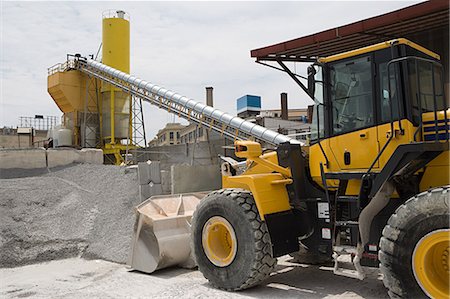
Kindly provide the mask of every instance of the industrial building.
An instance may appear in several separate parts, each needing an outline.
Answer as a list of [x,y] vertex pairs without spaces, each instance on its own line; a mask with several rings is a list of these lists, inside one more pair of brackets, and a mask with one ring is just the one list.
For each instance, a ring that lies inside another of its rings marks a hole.
[[199,142],[208,141],[208,137],[207,129],[198,126],[194,124],[187,125],[183,125],[179,123],[167,123],[163,129],[159,130],[155,138],[149,142],[149,147],[160,146],[173,145],[189,143],[195,143]]
[[[57,64],[48,69],[48,91],[57,105],[63,113],[63,125],[72,132],[72,145],[90,148],[102,148],[106,162],[118,165],[125,161],[124,154],[133,149],[146,145],[145,131],[142,112],[142,101],[124,92],[123,90],[75,69],[69,62]],[[128,74],[130,66],[130,32],[129,15],[122,11],[108,11],[103,14],[102,33],[102,54],[101,58],[104,63]]]
[[55,116],[34,115],[36,116],[20,116],[18,124],[16,127],[6,127],[0,128],[0,148],[31,148],[52,146],[51,138],[48,133],[54,128],[56,128],[60,123],[59,118]]
[[[292,109],[292,108],[287,110],[288,112],[287,119],[284,120],[295,121],[299,121],[308,122],[308,109],[306,108],[296,108]],[[266,117],[279,118],[284,119],[282,113],[282,109],[265,109],[260,111],[259,115],[262,117]]]

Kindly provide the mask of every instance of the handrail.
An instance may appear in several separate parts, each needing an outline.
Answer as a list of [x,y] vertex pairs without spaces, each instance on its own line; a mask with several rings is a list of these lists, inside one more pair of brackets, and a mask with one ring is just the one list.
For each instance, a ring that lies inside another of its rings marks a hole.
[[[371,172],[377,161],[378,161],[393,138],[395,134],[394,125],[394,118],[392,108],[391,90],[390,79],[390,66],[399,63],[406,61],[411,60],[415,61],[416,71],[416,81],[419,92],[418,104],[420,108],[419,115],[419,128],[423,127],[422,122],[422,114],[420,92],[420,86],[418,70],[417,65],[417,61],[420,61],[429,63],[432,65],[432,69],[433,99],[435,119],[436,141],[437,143],[439,140],[437,134],[438,127],[437,122],[438,119],[437,114],[437,108],[435,87],[434,76],[434,65],[441,65],[439,62],[432,60],[420,57],[412,56],[407,56],[390,60],[387,65],[387,69],[389,97],[390,117],[391,132],[389,138],[377,155],[368,169],[366,173],[367,175]],[[401,111],[398,105],[398,115],[399,129],[403,130],[401,126]],[[445,123],[447,123],[447,119],[446,107],[444,107],[444,115]],[[416,139],[417,129],[414,133],[414,140]],[[398,81],[396,76],[396,84],[398,89]],[[399,106],[400,100],[400,99],[397,100]],[[404,91],[402,93],[404,96]]]
[[63,63],[58,63],[48,68],[48,75],[52,75],[58,72],[62,72],[66,71],[70,69],[74,69],[75,67],[75,63],[73,60],[69,60]]

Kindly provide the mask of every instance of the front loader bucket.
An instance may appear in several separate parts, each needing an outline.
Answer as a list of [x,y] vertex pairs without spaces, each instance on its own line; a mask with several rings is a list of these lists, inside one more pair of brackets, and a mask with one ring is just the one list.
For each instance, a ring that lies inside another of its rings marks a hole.
[[152,273],[156,270],[177,265],[187,268],[192,268],[196,266],[195,261],[191,254],[190,239],[190,224],[193,213],[197,205],[200,201],[208,192],[186,194],[153,196],[136,207],[136,219],[132,241],[132,250],[129,261],[130,267],[136,270],[148,273]]

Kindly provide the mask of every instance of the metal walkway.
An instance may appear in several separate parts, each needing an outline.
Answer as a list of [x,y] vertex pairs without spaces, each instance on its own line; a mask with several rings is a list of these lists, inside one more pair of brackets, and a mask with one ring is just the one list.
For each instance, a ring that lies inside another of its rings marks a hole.
[[301,142],[297,140],[229,114],[191,99],[159,86],[140,79],[93,60],[80,57],[76,57],[66,62],[67,69],[75,68],[85,73],[96,78],[109,83],[123,90],[131,95],[187,120],[215,131],[232,140],[245,140],[252,139],[265,142],[271,145],[277,145],[286,142],[301,144]]

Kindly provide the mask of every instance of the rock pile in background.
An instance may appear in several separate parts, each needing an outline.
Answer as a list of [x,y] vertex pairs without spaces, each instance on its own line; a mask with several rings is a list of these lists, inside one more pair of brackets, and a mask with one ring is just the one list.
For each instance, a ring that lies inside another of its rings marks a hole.
[[0,267],[11,267],[44,261],[78,256],[86,258],[98,258],[125,264],[128,258],[134,221],[134,207],[140,202],[136,170],[110,165],[76,164],[38,176],[0,180]]

